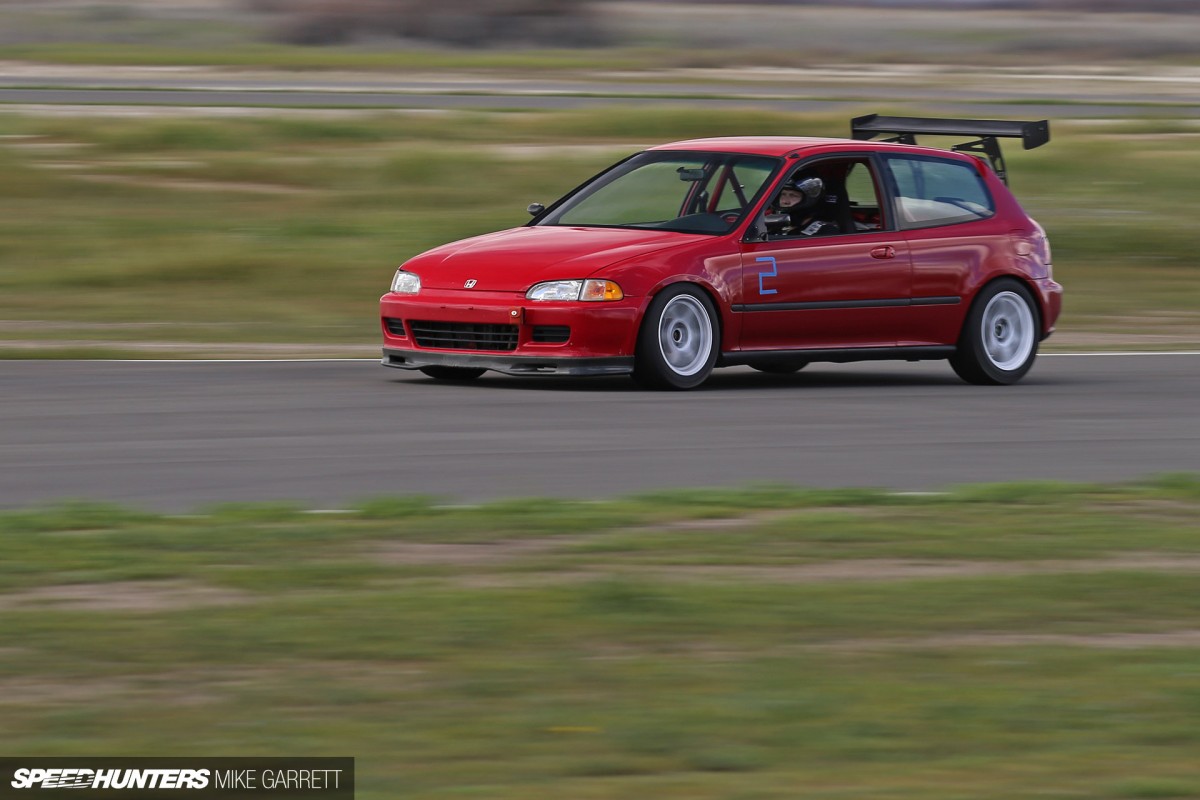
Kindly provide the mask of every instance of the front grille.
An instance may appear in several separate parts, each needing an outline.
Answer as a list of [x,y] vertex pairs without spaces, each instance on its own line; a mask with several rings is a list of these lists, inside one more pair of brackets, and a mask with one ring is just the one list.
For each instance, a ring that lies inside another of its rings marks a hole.
[[389,334],[399,337],[405,337],[406,335],[403,321],[401,319],[384,317],[383,320],[385,328]]
[[548,343],[555,344],[564,343],[568,341],[570,337],[570,328],[567,326],[534,326],[532,332],[532,341],[536,343]]
[[511,351],[516,349],[518,340],[518,327],[510,325],[486,324],[476,324],[456,322],[416,321],[409,320],[409,324],[417,344],[424,348],[494,351]]

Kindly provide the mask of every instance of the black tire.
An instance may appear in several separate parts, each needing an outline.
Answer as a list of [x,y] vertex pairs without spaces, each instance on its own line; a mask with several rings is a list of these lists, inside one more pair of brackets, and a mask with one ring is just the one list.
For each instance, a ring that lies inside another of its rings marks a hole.
[[1033,367],[1040,339],[1040,315],[1030,292],[1020,281],[1005,278],[987,285],[978,294],[964,323],[956,353],[950,360],[952,368],[965,382],[982,385],[1009,385],[1017,382]]
[[805,368],[810,362],[805,361],[781,360],[767,361],[749,365],[754,369],[761,372],[771,374],[792,374]]
[[633,377],[640,384],[649,388],[680,390],[692,389],[702,384],[710,376],[718,355],[720,335],[715,308],[705,292],[690,284],[681,284],[664,290],[653,299],[645,315],[639,332]]
[[468,381],[473,380],[483,375],[486,370],[481,368],[455,367],[436,365],[419,368],[420,372],[434,379],[449,381]]

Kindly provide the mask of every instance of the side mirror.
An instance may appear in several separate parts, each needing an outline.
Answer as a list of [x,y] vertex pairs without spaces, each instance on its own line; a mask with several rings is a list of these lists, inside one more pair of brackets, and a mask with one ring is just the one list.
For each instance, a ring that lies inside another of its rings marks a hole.
[[527,205],[527,211],[531,216],[536,217],[545,211],[545,205],[535,202]]

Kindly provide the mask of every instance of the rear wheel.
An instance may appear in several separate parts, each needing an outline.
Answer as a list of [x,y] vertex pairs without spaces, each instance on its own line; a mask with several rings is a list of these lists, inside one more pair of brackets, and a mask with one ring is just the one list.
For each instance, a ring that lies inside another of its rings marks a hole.
[[690,285],[680,285],[663,291],[652,301],[642,322],[635,359],[634,378],[645,387],[665,389],[691,389],[703,383],[710,375],[717,358],[719,337],[715,310],[710,299],[702,290]]
[[436,365],[418,368],[427,376],[440,380],[453,381],[466,381],[473,380],[483,375],[486,370],[481,368],[454,367]]
[[967,318],[959,341],[957,353],[950,360],[952,368],[965,381],[976,384],[1004,385],[1016,383],[1030,370],[1036,357],[1040,330],[1037,310],[1029,290],[1016,280],[1004,279],[988,285],[978,295]]

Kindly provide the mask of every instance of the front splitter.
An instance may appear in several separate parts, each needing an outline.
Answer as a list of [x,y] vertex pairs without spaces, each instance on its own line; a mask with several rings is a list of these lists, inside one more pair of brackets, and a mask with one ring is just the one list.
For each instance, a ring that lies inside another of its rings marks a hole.
[[557,375],[580,376],[626,375],[633,373],[634,357],[630,357],[560,358],[545,356],[509,356],[456,353],[442,353],[384,348],[381,362],[383,366],[411,370],[418,370],[424,367],[434,366],[485,369],[512,375]]

